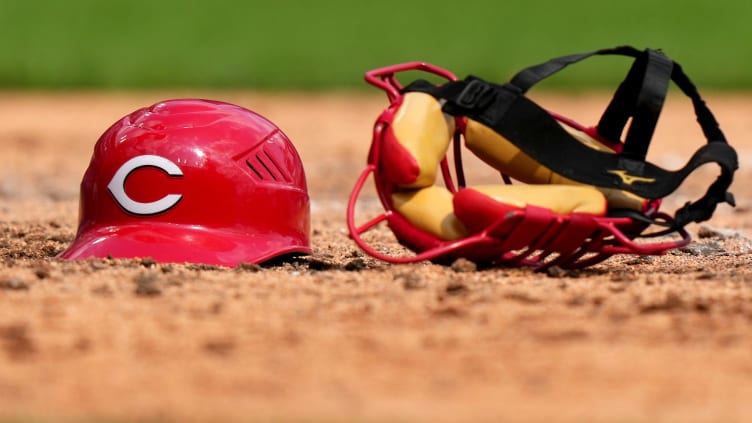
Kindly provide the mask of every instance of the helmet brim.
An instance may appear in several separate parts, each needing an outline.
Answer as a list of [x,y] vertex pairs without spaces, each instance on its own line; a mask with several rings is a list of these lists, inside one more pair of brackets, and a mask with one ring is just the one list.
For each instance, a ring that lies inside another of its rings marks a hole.
[[307,255],[312,253],[308,240],[307,234],[291,235],[270,232],[250,234],[212,229],[200,226],[163,223],[92,227],[80,232],[67,249],[58,255],[59,258],[74,260],[93,258],[144,258],[149,257],[160,263],[194,263],[234,267],[241,263],[262,263],[281,256],[293,254]]

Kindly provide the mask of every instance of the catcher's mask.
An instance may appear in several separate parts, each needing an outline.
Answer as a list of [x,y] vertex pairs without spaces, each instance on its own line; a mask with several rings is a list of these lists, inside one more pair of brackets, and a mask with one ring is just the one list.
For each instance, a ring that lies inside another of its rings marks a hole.
[[285,254],[310,254],[310,222],[309,199],[303,165],[292,142],[275,124],[255,112],[229,103],[196,99],[178,99],[159,102],[150,107],[137,110],[114,123],[99,139],[81,184],[79,227],[76,238],[60,257],[68,259],[84,259],[90,257],[150,257],[160,262],[195,263],[234,266],[242,262],[259,263]]
[[[348,204],[347,217],[351,237],[368,254],[389,262],[404,263],[428,260],[447,262],[461,257],[489,265],[502,264],[540,268],[556,265],[563,268],[577,268],[595,264],[615,254],[661,254],[691,241],[685,225],[710,219],[718,203],[734,204],[733,196],[727,191],[737,166],[737,155],[727,142],[711,112],[679,65],[658,51],[625,46],[556,58],[520,71],[507,84],[497,85],[472,76],[460,81],[451,72],[426,63],[408,63],[372,70],[364,75],[367,82],[385,91],[391,104],[376,120],[367,166],[354,187]],[[594,55],[622,55],[634,58],[633,64],[596,126],[585,127],[563,116],[545,110],[524,95],[532,86],[567,66]],[[693,155],[684,167],[676,171],[665,170],[644,160],[671,80],[692,100],[697,120],[708,142]],[[698,166],[711,162],[718,164],[722,173],[699,200],[687,204],[671,216],[659,210],[661,199],[674,191]],[[461,156],[461,142],[463,138],[468,149],[501,173],[504,184],[466,187]],[[362,234],[385,220],[399,242],[417,253],[413,255],[400,255],[381,252],[364,240]],[[359,226],[355,224],[355,208],[362,189],[371,172],[384,213]],[[429,72],[447,80],[441,85],[419,79],[403,87],[395,74],[411,70]],[[445,154],[453,139],[454,180]],[[434,185],[437,169],[441,169],[444,187]],[[648,238],[672,234],[659,240]],[[652,225],[663,229],[647,231]],[[511,184],[512,178],[525,184]]]

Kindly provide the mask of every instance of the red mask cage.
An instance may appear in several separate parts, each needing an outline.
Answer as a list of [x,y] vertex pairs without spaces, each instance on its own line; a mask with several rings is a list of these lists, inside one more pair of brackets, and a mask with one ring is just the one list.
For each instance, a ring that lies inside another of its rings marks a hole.
[[[390,124],[401,101],[403,85],[396,78],[396,73],[408,71],[423,71],[450,81],[458,80],[454,74],[446,70],[424,62],[411,62],[371,70],[365,74],[366,82],[385,91],[390,104],[376,121],[366,167],[358,179],[350,195],[347,210],[347,220],[350,236],[363,251],[375,258],[391,263],[412,263],[427,260],[438,262],[448,262],[461,258],[488,265],[522,266],[543,269],[554,265],[563,268],[581,268],[598,263],[616,254],[659,255],[671,249],[687,245],[692,237],[683,229],[678,231],[680,239],[660,242],[637,242],[633,239],[647,225],[630,217],[603,217],[574,214],[568,215],[557,214],[547,209],[532,206],[504,214],[493,224],[481,231],[455,241],[441,240],[416,228],[395,210],[390,197],[396,186],[383,175],[383,169],[390,163],[382,163],[380,155],[383,134]],[[461,155],[461,143],[464,126],[463,118],[455,118],[455,131],[453,135],[454,180],[445,154],[440,163],[443,184],[453,194],[466,185]],[[365,240],[362,235],[376,227],[385,221],[399,242],[414,251],[414,255],[396,255],[382,252]],[[356,206],[363,188],[372,173],[375,188],[384,211],[361,225],[355,223]],[[653,201],[645,214],[653,221],[671,221],[671,216],[658,211],[659,201]],[[592,134],[593,128],[585,128],[564,117],[551,113],[554,118]],[[501,173],[504,183],[511,183],[510,178]]]

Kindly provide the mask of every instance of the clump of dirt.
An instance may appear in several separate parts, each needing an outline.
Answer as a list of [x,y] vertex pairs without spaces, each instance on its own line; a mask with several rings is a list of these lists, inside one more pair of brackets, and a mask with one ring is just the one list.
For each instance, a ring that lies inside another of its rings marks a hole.
[[0,342],[5,353],[8,359],[12,361],[17,361],[31,359],[36,351],[36,347],[31,338],[30,330],[25,323],[13,323],[5,326],[0,326]]

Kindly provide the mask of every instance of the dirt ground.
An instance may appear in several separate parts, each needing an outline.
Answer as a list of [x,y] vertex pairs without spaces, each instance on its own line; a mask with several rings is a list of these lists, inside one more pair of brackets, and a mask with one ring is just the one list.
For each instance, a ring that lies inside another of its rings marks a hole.
[[[615,257],[583,271],[547,273],[507,268],[477,270],[428,264],[389,265],[362,255],[346,235],[345,200],[365,162],[373,120],[387,103],[380,95],[338,93],[310,95],[212,92],[128,93],[2,93],[0,98],[0,421],[427,421],[752,422],[752,254],[751,227],[752,96],[719,94],[706,97],[741,160],[733,188],[738,207],[721,206],[711,221],[688,227],[695,240],[690,246],[660,257]],[[68,262],[54,258],[72,239],[76,231],[79,184],[96,139],[107,126],[128,112],[166,98],[195,96],[227,101],[252,108],[276,122],[293,140],[304,160],[312,202],[313,257],[271,267],[234,269],[158,263],[148,260],[95,260]],[[677,167],[703,142],[687,103],[669,100],[649,158],[668,167]],[[543,104],[584,123],[593,123],[609,99],[599,94],[539,96]],[[692,178],[664,203],[669,211],[697,196],[718,171],[709,169]],[[478,181],[494,177],[481,165],[473,165],[468,173]],[[378,211],[372,190],[365,192],[364,215]]]

